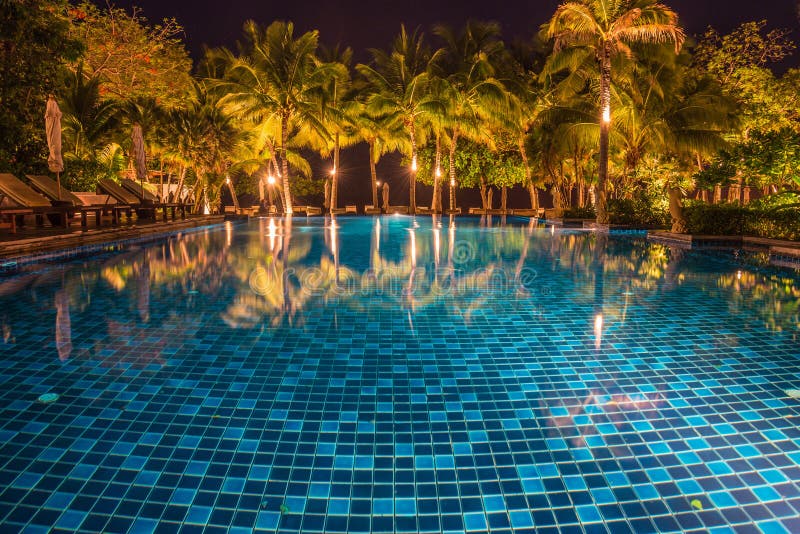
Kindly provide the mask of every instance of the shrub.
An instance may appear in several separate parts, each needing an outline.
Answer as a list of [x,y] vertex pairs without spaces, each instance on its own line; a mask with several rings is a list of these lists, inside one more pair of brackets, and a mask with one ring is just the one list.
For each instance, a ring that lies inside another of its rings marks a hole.
[[685,207],[684,212],[687,233],[703,235],[739,235],[777,239],[800,240],[800,213],[796,208],[786,209],[764,209],[758,205],[745,207],[734,204],[725,204],[711,205],[703,203],[691,203]]
[[592,219],[596,218],[596,214],[595,210],[593,206],[590,205],[585,207],[572,207],[564,211],[563,218],[584,219]]
[[638,196],[631,199],[610,199],[608,202],[608,211],[611,224],[651,227],[664,227],[669,225],[670,221],[669,212],[650,198],[643,196]]

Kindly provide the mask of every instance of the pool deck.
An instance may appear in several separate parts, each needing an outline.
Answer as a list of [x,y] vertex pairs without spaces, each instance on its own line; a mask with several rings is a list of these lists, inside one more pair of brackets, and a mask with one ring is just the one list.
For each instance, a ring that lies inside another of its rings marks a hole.
[[61,228],[41,228],[14,235],[4,234],[0,241],[0,258],[7,259],[39,253],[138,238],[144,237],[156,234],[172,232],[220,223],[226,219],[224,215],[190,216],[185,220],[165,222],[149,222],[120,226],[95,228],[86,230],[78,227],[69,232]]

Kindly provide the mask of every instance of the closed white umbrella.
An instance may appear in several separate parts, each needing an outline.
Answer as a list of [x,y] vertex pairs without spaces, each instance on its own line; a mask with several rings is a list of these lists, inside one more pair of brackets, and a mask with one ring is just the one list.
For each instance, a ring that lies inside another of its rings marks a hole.
[[139,179],[142,190],[142,199],[143,201],[144,187],[144,183],[147,173],[146,156],[145,152],[143,134],[141,125],[137,123],[134,123],[132,133],[132,145],[134,161],[134,165],[137,177]]
[[45,118],[46,135],[49,150],[48,163],[49,171],[57,173],[58,193],[58,199],[61,200],[61,193],[60,174],[64,168],[62,156],[62,141],[61,120],[62,114],[56,101],[54,96],[50,95],[47,102]]

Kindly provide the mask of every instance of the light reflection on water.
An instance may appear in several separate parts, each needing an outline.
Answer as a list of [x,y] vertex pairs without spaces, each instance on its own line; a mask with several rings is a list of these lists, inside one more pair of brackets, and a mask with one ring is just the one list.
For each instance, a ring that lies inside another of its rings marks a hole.
[[[467,328],[492,336],[503,335],[503,324],[519,312],[535,314],[548,343],[584,350],[582,358],[599,358],[639,341],[636,336],[651,336],[658,322],[659,342],[683,350],[707,351],[738,346],[738,330],[776,337],[776,343],[798,343],[800,284],[791,272],[760,273],[666,246],[649,244],[641,237],[619,237],[546,228],[532,221],[387,217],[340,219],[261,219],[174,238],[158,244],[131,248],[117,254],[41,268],[0,281],[0,319],[5,349],[35,340],[15,335],[19,329],[29,332],[31,320],[41,324],[36,341],[49,346],[57,361],[100,360],[102,367],[120,370],[160,368],[182,355],[179,342],[200,334],[209,321],[223,323],[235,337],[237,331],[257,331],[268,337],[296,330],[307,336],[323,335],[307,325],[308,317],[332,316],[334,328],[352,327],[339,322],[357,317],[363,328],[385,315],[398,318],[407,330],[386,335],[419,337],[421,323],[462,321]],[[553,438],[569,427],[574,434],[566,437],[574,447],[585,446],[586,437],[602,435],[602,426],[594,423],[591,414],[605,413],[606,423],[624,431],[633,411],[644,421],[666,403],[664,388],[636,393],[620,391],[629,378],[622,372],[602,377],[603,389],[581,386],[586,377],[575,376],[575,403],[565,405],[542,397],[537,418]],[[723,310],[730,319],[713,332],[704,324],[702,336],[689,338],[684,334],[703,321],[704,314]]]
[[[560,309],[573,315],[591,303],[585,321],[597,350],[602,350],[604,332],[622,328],[632,311],[636,314],[658,313],[659,301],[676,291],[727,309],[750,327],[788,333],[797,341],[800,286],[791,272],[764,274],[710,261],[676,248],[646,243],[640,238],[618,238],[577,231],[561,231],[516,219],[505,222],[463,219],[380,217],[368,219],[259,219],[244,225],[224,224],[222,232],[210,230],[175,238],[158,245],[137,247],[97,261],[87,260],[30,272],[0,281],[0,299],[37,306],[43,318],[52,317],[52,338],[61,361],[73,353],[72,339],[80,333],[81,322],[70,318],[102,301],[116,311],[106,321],[141,328],[158,328],[150,321],[153,305],[179,316],[192,315],[193,301],[216,301],[220,317],[230,328],[270,328],[303,325],[303,311],[315,307],[344,307],[365,311],[392,307],[414,312],[432,305],[469,317],[491,299],[523,299],[542,314]],[[5,343],[14,338],[14,313],[1,316]]]

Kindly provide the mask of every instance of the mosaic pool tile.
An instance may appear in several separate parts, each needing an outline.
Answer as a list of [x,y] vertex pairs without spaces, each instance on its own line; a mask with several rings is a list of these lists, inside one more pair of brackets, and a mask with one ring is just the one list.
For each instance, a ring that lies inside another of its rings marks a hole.
[[[647,243],[641,234],[604,235],[543,227],[525,220],[394,218],[259,220],[210,228],[154,243],[130,243],[92,258],[74,257],[0,279],[0,320],[3,326],[0,366],[0,527],[3,531],[208,532],[800,532],[800,402],[785,391],[800,388],[799,280],[795,271],[736,264],[721,256]],[[44,393],[57,393],[59,400],[49,404],[36,400]]]

